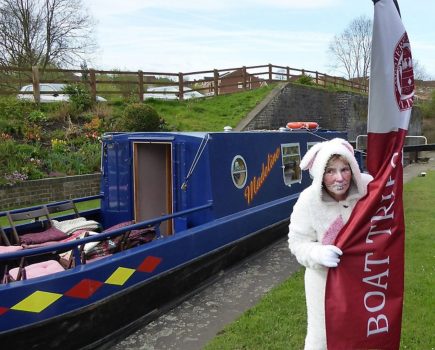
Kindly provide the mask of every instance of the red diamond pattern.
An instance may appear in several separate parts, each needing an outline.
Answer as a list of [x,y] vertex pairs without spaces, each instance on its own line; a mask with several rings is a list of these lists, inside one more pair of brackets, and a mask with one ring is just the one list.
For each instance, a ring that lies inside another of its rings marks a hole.
[[146,257],[137,269],[137,271],[150,273],[154,271],[157,266],[159,265],[162,260],[162,259],[157,257],[151,256],[147,256],[149,257]]
[[[84,279],[77,284],[66,292],[65,291],[64,296],[83,299],[88,299],[105,283],[90,279]],[[137,271],[149,273],[153,272],[161,262],[162,258],[157,257],[153,256],[147,256],[142,262],[137,269]],[[8,308],[0,306],[0,316],[11,310]]]
[[85,279],[83,280],[82,280],[64,294],[66,296],[84,299],[86,299],[92,296],[103,284],[104,283],[94,280],[89,279]]

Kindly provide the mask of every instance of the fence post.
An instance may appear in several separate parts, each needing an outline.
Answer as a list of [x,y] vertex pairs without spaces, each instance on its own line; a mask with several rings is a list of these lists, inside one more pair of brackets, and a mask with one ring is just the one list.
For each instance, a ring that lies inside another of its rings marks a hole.
[[32,66],[32,78],[33,90],[33,94],[35,102],[39,104],[40,102],[40,86],[39,81],[40,83],[39,76],[39,70],[37,66]]
[[89,71],[89,75],[90,79],[89,83],[90,85],[91,95],[93,103],[97,102],[96,101],[96,78],[95,69],[92,69],[92,67]]
[[219,74],[217,70],[218,69],[214,69],[214,95],[217,96],[218,96],[219,92],[219,85],[218,87],[219,81]]
[[138,71],[138,82],[139,86],[138,91],[139,96],[139,101],[142,102],[144,101],[144,76],[143,71],[139,70]]
[[243,66],[242,69],[242,84],[243,90],[246,90],[247,85],[246,82],[247,74],[246,70],[246,66]]
[[289,81],[290,79],[290,69],[287,65],[286,70],[286,77],[287,79],[285,80]]
[[183,100],[184,99],[183,82],[183,73],[181,72],[180,71],[178,75],[179,81],[179,100]]
[[316,85],[319,85],[319,75],[318,71],[316,71],[315,76]]
[[268,67],[269,73],[269,77],[268,81],[269,79],[269,84],[273,83],[272,82],[272,64],[269,63]]

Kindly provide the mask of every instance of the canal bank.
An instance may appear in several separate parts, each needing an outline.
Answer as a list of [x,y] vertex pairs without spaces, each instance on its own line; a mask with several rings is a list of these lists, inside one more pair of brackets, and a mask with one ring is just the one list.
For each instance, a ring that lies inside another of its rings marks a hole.
[[[244,312],[256,304],[267,292],[287,279],[300,267],[288,249],[286,239],[283,238],[256,254],[241,262],[233,268],[222,273],[214,282],[182,302],[174,308],[111,347],[112,350],[136,349],[155,350],[200,350],[209,341],[227,324],[235,320]],[[428,171],[435,171],[435,152],[428,152],[425,157],[429,160],[424,163],[412,163],[404,168],[404,183],[417,176],[427,176]]]

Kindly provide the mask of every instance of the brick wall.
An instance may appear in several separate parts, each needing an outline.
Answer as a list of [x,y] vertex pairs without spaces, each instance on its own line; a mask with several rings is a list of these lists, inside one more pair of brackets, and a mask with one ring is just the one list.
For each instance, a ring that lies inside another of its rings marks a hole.
[[95,195],[100,194],[100,174],[85,175],[51,178],[21,182],[12,186],[8,185],[0,185],[0,211],[16,208],[28,206],[36,204],[42,204],[57,201]]
[[[359,134],[366,134],[367,124],[368,97],[362,94],[347,92],[334,92],[318,88],[288,83],[278,87],[250,113],[237,125],[236,130],[246,130],[277,129],[284,126],[291,121],[310,121],[317,122],[322,128],[348,132],[348,139],[354,141]],[[422,127],[422,118],[419,110],[414,107],[408,135],[421,135]]]

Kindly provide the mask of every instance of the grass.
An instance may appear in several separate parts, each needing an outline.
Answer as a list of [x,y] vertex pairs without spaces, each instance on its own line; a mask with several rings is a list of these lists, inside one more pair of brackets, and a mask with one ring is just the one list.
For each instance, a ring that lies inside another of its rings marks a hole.
[[434,237],[435,217],[434,213],[435,203],[435,172],[431,171],[426,177],[417,177],[405,186],[404,203],[406,223],[405,260],[405,289],[404,308],[401,349],[435,349],[435,337],[433,333],[433,326],[435,322],[435,300],[433,296],[434,288]]
[[[435,322],[435,304],[433,294],[435,268],[433,258],[434,239],[433,232],[435,225],[435,172],[431,171],[426,177],[417,177],[404,186],[404,202],[406,226],[406,232],[405,245],[406,249],[405,266],[405,291],[402,328],[401,349],[408,349],[419,350],[435,348],[435,337],[433,333],[433,326]],[[205,350],[259,350],[302,349],[306,330],[306,314],[303,281],[303,269],[264,296],[258,304],[246,312],[238,319],[224,328],[213,340],[206,345]]]
[[272,84],[258,89],[237,93],[202,99],[194,99],[183,101],[177,101],[147,100],[147,104],[150,104],[166,122],[169,125],[177,130],[190,131],[222,131],[225,126],[236,127],[239,122],[258,104],[272,91],[276,84]]

